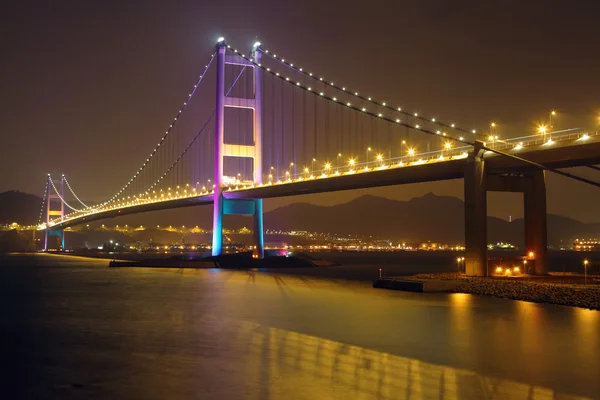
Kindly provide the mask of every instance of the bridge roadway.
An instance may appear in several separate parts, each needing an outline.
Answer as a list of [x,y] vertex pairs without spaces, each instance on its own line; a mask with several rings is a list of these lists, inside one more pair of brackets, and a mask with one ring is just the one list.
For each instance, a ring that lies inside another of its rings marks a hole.
[[[386,186],[464,178],[467,157],[441,161],[431,161],[399,167],[392,167],[350,174],[330,175],[325,178],[317,178],[278,184],[271,184],[240,189],[232,189],[224,192],[224,197],[230,199],[241,199],[270,198]],[[555,169],[600,164],[600,136],[594,135],[585,140],[577,139],[524,147],[520,150],[504,150],[529,160]],[[207,194],[123,207],[75,217],[53,225],[52,229],[60,229],[100,220],[138,213],[208,204],[213,204],[213,194]],[[519,160],[499,155],[488,151],[484,156],[488,174],[520,173],[529,171],[537,167]]]

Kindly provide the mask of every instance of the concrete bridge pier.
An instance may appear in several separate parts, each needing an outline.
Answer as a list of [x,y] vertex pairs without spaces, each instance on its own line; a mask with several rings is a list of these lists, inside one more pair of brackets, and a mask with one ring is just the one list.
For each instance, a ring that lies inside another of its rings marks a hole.
[[523,188],[524,198],[525,242],[525,247],[526,255],[532,253],[534,261],[534,270],[532,272],[538,275],[544,275],[548,274],[547,258],[547,219],[546,190],[545,171],[541,170],[538,170],[528,173],[524,176],[525,184]]
[[465,215],[465,273],[470,276],[490,276],[487,260],[487,191],[516,192],[523,193],[524,205],[525,246],[524,255],[533,261],[533,270],[527,272],[543,275],[548,274],[547,263],[547,231],[545,170],[534,170],[518,174],[506,175],[499,175],[489,174],[486,169],[481,142],[476,142],[474,151],[467,160],[464,179]]
[[477,142],[474,150],[467,161],[464,177],[465,221],[465,271],[468,276],[487,276],[487,206],[486,175],[485,164],[483,158],[482,142]]

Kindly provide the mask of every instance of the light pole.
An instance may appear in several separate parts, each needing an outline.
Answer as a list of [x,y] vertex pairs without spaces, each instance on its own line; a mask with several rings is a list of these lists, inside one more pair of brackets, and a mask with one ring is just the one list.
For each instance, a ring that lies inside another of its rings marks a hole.
[[549,128],[551,133],[553,129],[552,120],[555,115],[556,117],[556,112],[555,110],[551,110],[549,114]]
[[403,160],[403,146],[406,145],[406,141],[404,140],[401,141],[400,150],[400,162],[404,161]]
[[368,168],[369,164],[369,152],[372,150],[371,147],[368,147],[366,151],[366,168]]
[[339,161],[340,163],[340,159],[342,155],[341,153],[338,153],[336,159],[336,167],[338,171],[340,167]]
[[409,148],[408,151],[409,156],[411,156],[411,162],[415,160],[414,159],[415,152],[414,148]]
[[350,159],[349,162],[350,170],[353,170],[354,164],[355,166],[355,161],[354,159]]
[[547,127],[544,125],[542,125],[538,127],[538,131],[543,135],[543,140],[545,143],[545,138],[547,130]]
[[583,262],[584,266],[584,283],[587,284],[587,266],[589,262],[586,258]]
[[383,155],[381,154],[377,154],[376,158],[379,163],[380,168],[382,165]]

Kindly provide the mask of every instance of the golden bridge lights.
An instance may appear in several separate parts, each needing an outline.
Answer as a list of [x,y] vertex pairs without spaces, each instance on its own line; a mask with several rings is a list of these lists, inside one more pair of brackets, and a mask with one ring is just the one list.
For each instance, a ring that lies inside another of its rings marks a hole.
[[545,125],[540,125],[537,127],[538,133],[539,133],[543,136],[543,140],[545,141],[545,137],[547,130],[547,126]]

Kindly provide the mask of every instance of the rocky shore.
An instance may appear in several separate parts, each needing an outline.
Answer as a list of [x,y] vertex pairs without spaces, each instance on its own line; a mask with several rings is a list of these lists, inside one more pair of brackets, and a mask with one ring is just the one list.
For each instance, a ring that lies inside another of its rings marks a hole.
[[551,276],[547,278],[536,278],[536,280],[492,278],[468,277],[455,274],[422,274],[411,277],[413,279],[423,280],[428,279],[449,279],[458,280],[459,283],[452,292],[465,293],[517,300],[579,307],[589,309],[600,310],[600,284],[593,282],[592,278],[588,278],[588,284],[556,282],[556,276]]

